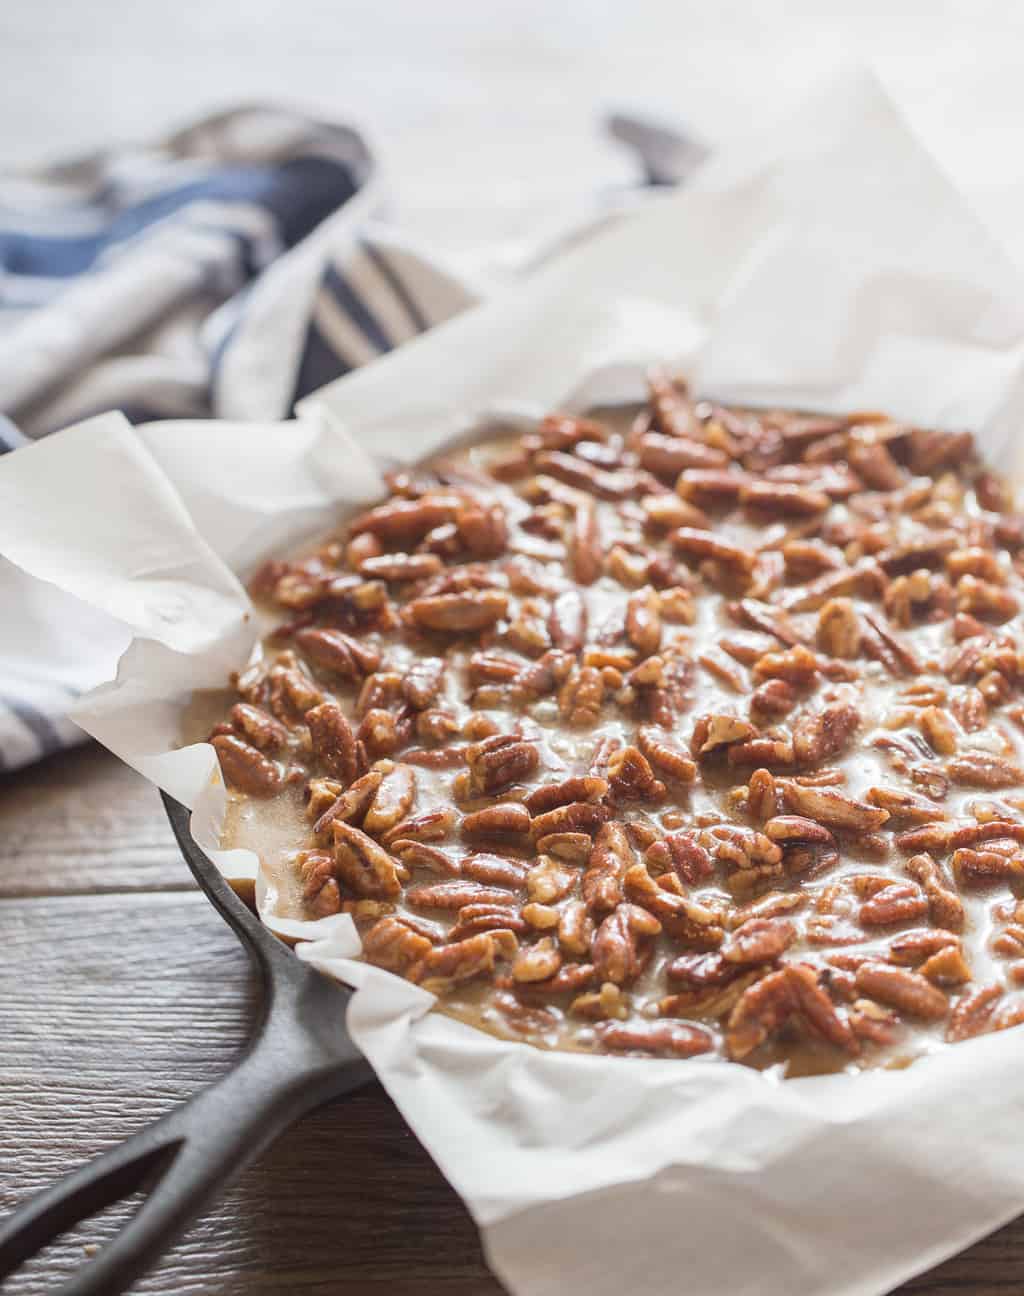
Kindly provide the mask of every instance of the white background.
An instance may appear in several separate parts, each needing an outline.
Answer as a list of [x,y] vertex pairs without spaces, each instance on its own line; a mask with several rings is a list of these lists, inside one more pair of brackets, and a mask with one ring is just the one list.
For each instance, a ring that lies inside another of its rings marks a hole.
[[688,124],[711,141],[725,141],[773,115],[844,57],[870,59],[944,166],[970,191],[990,224],[1024,249],[1024,46],[1024,4],[1009,0],[538,0],[0,0],[0,164],[25,165],[130,138],[145,137],[217,107],[254,99],[276,99],[365,125],[388,169],[402,220],[436,247],[455,249],[494,235],[511,240],[575,207],[581,192],[622,182],[633,174],[627,157],[601,137],[599,115],[608,106],[646,107]]

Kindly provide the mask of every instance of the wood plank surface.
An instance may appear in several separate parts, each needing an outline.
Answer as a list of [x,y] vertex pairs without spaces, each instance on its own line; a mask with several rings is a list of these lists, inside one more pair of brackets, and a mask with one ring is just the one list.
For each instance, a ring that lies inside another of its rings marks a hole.
[[[200,894],[151,894],[7,900],[0,904],[0,982],[21,987],[4,995],[0,1016],[0,1211],[124,1138],[223,1073],[250,1030],[256,991],[241,947]],[[501,1291],[486,1270],[469,1216],[376,1084],[305,1119],[253,1166],[136,1290],[151,1293],[348,1293],[448,1291],[483,1296]],[[99,1244],[129,1212],[115,1209],[25,1270],[9,1288],[17,1296],[40,1296],[85,1259],[84,1247]]]
[[0,897],[99,893],[120,891],[192,889],[195,884],[174,843],[157,794],[137,773],[91,743],[4,778],[0,789]]
[[[5,779],[0,788],[0,1033],[0,1211],[136,1130],[223,1073],[250,1030],[257,992],[241,947],[201,895],[181,890],[182,872],[155,792],[103,751],[87,747]],[[255,1164],[134,1290],[154,1296],[375,1296],[497,1296],[501,1289],[486,1268],[474,1227],[462,1205],[384,1094],[375,1084],[304,1119]],[[1024,1218],[901,1289],[905,1296],[1006,1296],[1024,1289]],[[130,1209],[124,1205],[88,1223],[30,1265],[4,1288],[5,1296],[44,1296],[112,1232]]]

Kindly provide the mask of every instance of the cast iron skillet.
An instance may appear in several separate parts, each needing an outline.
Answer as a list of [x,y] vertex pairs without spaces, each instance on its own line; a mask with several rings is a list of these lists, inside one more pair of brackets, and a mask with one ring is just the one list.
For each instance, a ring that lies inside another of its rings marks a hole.
[[117,1296],[145,1271],[244,1166],[253,1160],[299,1117],[328,1100],[368,1082],[373,1073],[345,1031],[345,1011],[351,993],[303,963],[262,925],[191,838],[188,809],[165,794],[163,799],[177,842],[198,884],[240,940],[260,974],[263,988],[262,1017],[250,1042],[227,1075],[154,1123],[22,1204],[0,1224],[0,1282],[69,1227],[142,1188],[150,1190],[140,1206],[116,1236],[62,1288],[57,1296]]

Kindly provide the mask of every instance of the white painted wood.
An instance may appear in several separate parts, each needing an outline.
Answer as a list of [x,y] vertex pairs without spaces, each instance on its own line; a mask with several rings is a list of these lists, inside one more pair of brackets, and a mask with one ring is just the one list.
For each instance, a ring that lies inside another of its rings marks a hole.
[[1018,242],[1024,222],[1024,79],[1018,73],[1024,41],[1024,7],[1001,0],[773,0],[577,0],[559,5],[539,0],[346,0],[179,0],[172,6],[161,0],[4,0],[0,7],[0,162],[21,164],[156,132],[215,107],[252,99],[282,99],[326,115],[364,122],[394,179],[398,209],[408,225],[440,246],[456,249],[485,236],[520,238],[542,213],[575,203],[581,191],[622,181],[631,173],[628,159],[599,132],[599,114],[609,105],[647,106],[690,124],[714,141],[727,141],[773,115],[846,58],[871,59],[941,161],[967,186],[995,227]]

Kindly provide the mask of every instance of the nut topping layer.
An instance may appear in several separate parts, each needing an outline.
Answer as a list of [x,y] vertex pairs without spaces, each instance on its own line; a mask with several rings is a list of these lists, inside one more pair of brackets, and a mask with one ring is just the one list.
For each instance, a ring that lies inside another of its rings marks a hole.
[[433,991],[443,1010],[504,1036],[549,1046],[673,1059],[715,1053],[756,1066],[785,1061],[793,1073],[900,1064],[922,1053],[1024,1020],[1024,658],[1020,650],[1024,531],[1007,486],[976,462],[969,434],[912,428],[871,412],[835,417],[736,409],[692,399],[683,385],[657,373],[640,411],[550,416],[525,435],[494,437],[461,454],[389,476],[390,496],[301,558],[268,562],[252,580],[253,597],[279,622],[235,684],[237,699],[210,735],[232,794],[231,844],[262,845],[286,906],[310,918],[346,911],[361,929],[366,959]]

